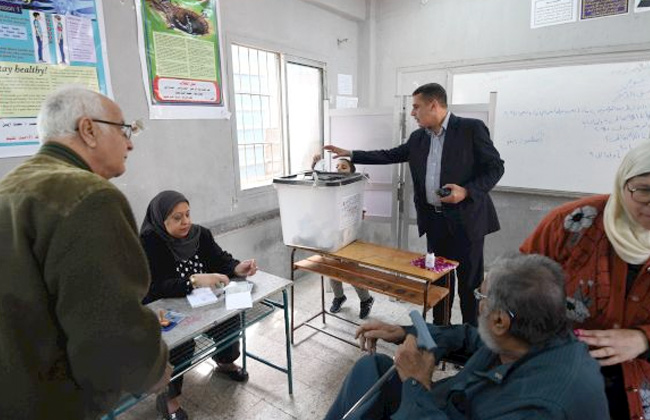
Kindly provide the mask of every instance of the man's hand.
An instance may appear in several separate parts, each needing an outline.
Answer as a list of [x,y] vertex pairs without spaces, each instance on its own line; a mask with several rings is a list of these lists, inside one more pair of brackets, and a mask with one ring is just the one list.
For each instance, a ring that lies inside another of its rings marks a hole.
[[254,259],[249,259],[251,260],[246,260],[241,262],[236,266],[234,270],[235,274],[239,277],[243,277],[252,276],[256,273],[258,268]]
[[639,330],[631,329],[611,329],[607,330],[575,330],[577,338],[591,347],[590,354],[593,357],[599,362],[601,366],[607,366],[617,364],[631,360],[648,350],[648,341],[645,333]]
[[402,327],[385,323],[380,321],[371,321],[360,325],[356,332],[355,338],[359,339],[360,347],[362,351],[367,351],[373,354],[376,350],[376,344],[378,338],[391,343],[398,343],[402,341],[406,335],[405,331]]
[[164,389],[170,381],[173,370],[173,366],[167,362],[165,370],[162,376],[155,385],[151,388],[150,392],[154,393],[158,393],[164,390]]
[[415,336],[409,334],[404,341],[398,348],[395,354],[394,361],[399,377],[403,382],[410,378],[414,379],[424,386],[427,390],[431,390],[431,378],[435,368],[435,356],[431,352],[424,350],[418,348]]
[[463,187],[456,184],[445,184],[442,188],[448,188],[452,191],[448,196],[440,198],[440,201],[444,203],[451,203],[455,204],[464,201],[468,194],[467,190]]
[[331,145],[326,145],[328,146],[324,146],[324,150],[334,153],[334,159],[336,159],[342,157],[350,157],[351,153],[349,150],[344,149]]

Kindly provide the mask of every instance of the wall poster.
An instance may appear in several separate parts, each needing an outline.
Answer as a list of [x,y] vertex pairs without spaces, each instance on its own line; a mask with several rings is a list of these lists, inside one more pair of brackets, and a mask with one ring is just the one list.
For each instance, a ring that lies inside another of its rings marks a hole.
[[224,93],[221,39],[218,0],[136,0],[140,45],[140,52],[143,77],[149,103],[150,119],[186,119],[229,118]]
[[32,155],[39,149],[40,143],[36,128],[36,118],[43,100],[48,94],[65,84],[78,84],[110,96],[112,95],[107,64],[101,0],[56,1],[52,0],[27,1],[23,0],[0,0],[0,158]]

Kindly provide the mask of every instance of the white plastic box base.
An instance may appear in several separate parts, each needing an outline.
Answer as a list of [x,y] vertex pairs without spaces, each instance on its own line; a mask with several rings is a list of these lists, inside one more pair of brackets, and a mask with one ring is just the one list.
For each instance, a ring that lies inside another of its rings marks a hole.
[[360,181],[341,186],[327,186],[274,184],[278,194],[283,238],[284,244],[313,248],[330,252],[334,252],[356,240],[361,226],[365,179]]

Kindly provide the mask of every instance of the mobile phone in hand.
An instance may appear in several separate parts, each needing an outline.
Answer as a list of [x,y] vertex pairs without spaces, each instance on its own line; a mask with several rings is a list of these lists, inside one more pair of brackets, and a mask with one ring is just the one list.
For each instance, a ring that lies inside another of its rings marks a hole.
[[451,194],[451,190],[450,188],[446,188],[442,187],[444,188],[439,188],[436,192],[436,194],[440,197],[446,197],[450,195]]

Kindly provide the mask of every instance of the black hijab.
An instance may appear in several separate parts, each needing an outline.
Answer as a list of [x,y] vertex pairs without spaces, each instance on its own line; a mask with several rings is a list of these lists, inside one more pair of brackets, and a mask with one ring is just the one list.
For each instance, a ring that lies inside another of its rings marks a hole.
[[181,239],[172,237],[167,231],[164,224],[165,219],[169,216],[175,206],[182,202],[190,203],[182,193],[174,191],[163,191],[154,197],[149,204],[147,210],[146,215],[141,228],[140,234],[143,235],[151,231],[155,232],[157,235],[163,239],[173,254],[176,261],[180,261],[187,260],[196,254],[199,246],[200,230],[197,225],[192,224],[187,236]]

